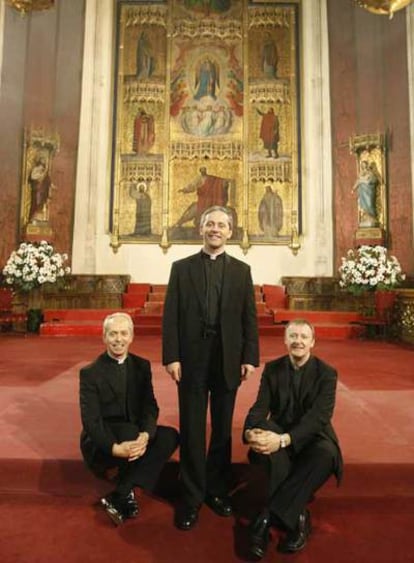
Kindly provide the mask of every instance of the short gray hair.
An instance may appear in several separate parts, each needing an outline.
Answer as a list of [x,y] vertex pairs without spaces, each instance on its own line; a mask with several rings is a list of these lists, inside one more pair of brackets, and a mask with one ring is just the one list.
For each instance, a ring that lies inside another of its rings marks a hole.
[[204,224],[208,215],[214,212],[218,211],[223,213],[227,215],[228,220],[230,229],[233,229],[233,217],[232,213],[230,209],[226,207],[217,205],[215,205],[205,209],[200,218],[200,226],[201,228]]
[[115,313],[110,314],[104,319],[103,324],[103,334],[105,335],[108,331],[112,322],[118,319],[123,319],[127,321],[129,329],[132,335],[134,332],[134,326],[133,321],[131,317],[128,313],[121,312],[117,312]]
[[296,319],[289,321],[285,328],[285,335],[286,335],[289,328],[293,326],[299,326],[304,325],[309,327],[312,333],[312,336],[314,340],[315,338],[315,330],[313,325],[308,321],[304,319]]

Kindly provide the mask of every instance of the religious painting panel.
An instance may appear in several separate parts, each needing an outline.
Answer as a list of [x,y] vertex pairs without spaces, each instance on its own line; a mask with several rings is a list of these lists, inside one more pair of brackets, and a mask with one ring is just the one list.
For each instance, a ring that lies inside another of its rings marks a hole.
[[250,7],[249,12],[248,34],[249,56],[249,88],[248,97],[249,103],[248,166],[249,170],[248,221],[249,241],[256,243],[287,244],[292,238],[292,233],[300,231],[298,207],[300,203],[300,174],[299,86],[298,13],[298,6],[293,4],[281,6],[273,5]]
[[53,230],[51,224],[51,210],[56,189],[53,179],[53,159],[59,148],[59,136],[54,133],[48,132],[43,129],[26,129],[24,133],[24,139],[22,173],[21,202],[20,223],[21,239],[29,241],[38,241],[44,239],[53,240]]
[[173,36],[171,50],[170,104],[170,176],[168,206],[168,240],[172,242],[188,242],[199,241],[199,222],[202,212],[212,205],[225,205],[231,208],[235,222],[233,241],[240,241],[241,228],[237,218],[242,216],[243,198],[242,140],[243,136],[243,74],[241,34],[242,2],[203,2],[175,1],[172,19]]
[[165,154],[168,133],[165,116],[166,82],[166,43],[167,7],[161,4],[149,5],[141,3],[119,2],[117,6],[117,44],[115,109],[111,201],[111,222],[112,244],[115,248],[123,242],[160,242],[162,234],[162,219],[164,190]]
[[155,242],[166,248],[173,243],[193,243],[199,241],[199,220],[203,210],[212,205],[230,206],[235,224],[232,241],[247,249],[251,243],[288,244],[294,228],[299,229],[300,182],[299,178],[300,156],[299,152],[298,21],[297,4],[249,3],[239,0],[212,1],[178,0],[162,3],[126,2],[119,0],[117,16],[117,46],[115,112],[111,213],[112,244],[114,248],[125,242]]

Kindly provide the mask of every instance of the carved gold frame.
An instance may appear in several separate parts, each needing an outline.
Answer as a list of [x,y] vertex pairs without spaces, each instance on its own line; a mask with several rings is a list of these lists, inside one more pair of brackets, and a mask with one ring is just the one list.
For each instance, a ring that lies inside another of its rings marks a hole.
[[[59,151],[60,143],[60,139],[58,134],[49,132],[42,128],[25,128],[24,135],[22,161],[22,174],[21,195],[20,218],[20,231],[22,240],[27,240],[51,237],[52,231],[49,220],[49,207],[54,186],[52,182],[53,172],[53,161],[55,154]],[[30,177],[37,160],[42,160],[45,168],[45,174],[50,178],[50,184],[47,195],[41,209],[32,218],[30,215],[32,198],[33,196]]]
[[23,15],[32,11],[37,11],[46,10],[54,6],[54,0],[6,0],[6,3],[18,11]]
[[375,133],[373,134],[362,134],[351,137],[349,143],[350,152],[356,156],[356,175],[358,175],[363,161],[367,162],[369,166],[372,166],[378,175],[378,184],[376,188],[376,198],[375,205],[377,224],[372,226],[366,226],[359,224],[358,235],[364,234],[371,238],[370,232],[373,238],[383,238],[388,229],[388,216],[387,157],[387,149],[386,134],[382,133]]

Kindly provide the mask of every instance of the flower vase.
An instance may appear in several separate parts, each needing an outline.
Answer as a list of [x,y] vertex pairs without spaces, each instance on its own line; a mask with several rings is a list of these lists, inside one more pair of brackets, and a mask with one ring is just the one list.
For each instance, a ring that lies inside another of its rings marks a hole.
[[11,304],[12,306],[13,315],[15,319],[13,322],[13,330],[17,332],[26,332],[27,328],[26,324],[28,305],[28,298],[27,293],[23,292],[18,292],[14,291]]
[[27,297],[28,309],[41,309],[43,305],[43,300],[42,291],[40,287],[37,287],[32,289],[27,293]]
[[375,314],[375,307],[374,296],[373,292],[364,291],[356,297],[358,305],[358,311],[362,317],[373,317]]
[[39,333],[40,327],[43,320],[43,314],[41,309],[37,308],[30,308],[27,312],[27,332],[32,333]]
[[391,291],[385,291],[377,290],[375,293],[375,304],[377,317],[382,320],[389,322],[391,318],[396,296],[395,292]]

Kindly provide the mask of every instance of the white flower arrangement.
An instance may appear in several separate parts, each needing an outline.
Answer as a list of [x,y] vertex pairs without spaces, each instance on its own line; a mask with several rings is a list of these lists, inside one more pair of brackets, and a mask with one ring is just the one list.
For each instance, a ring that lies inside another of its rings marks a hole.
[[44,240],[38,243],[21,243],[18,249],[12,252],[2,272],[6,283],[12,286],[15,291],[28,292],[46,283],[54,284],[59,280],[70,273],[70,268],[64,265],[68,258],[68,254],[55,252],[53,246]]
[[349,250],[345,258],[342,258],[342,263],[339,269],[340,278],[339,283],[340,287],[346,289],[350,292],[355,294],[359,294],[365,291],[386,290],[390,290],[400,285],[405,278],[398,260],[395,256],[389,255],[387,248],[379,245],[374,246],[363,245],[358,248]]

